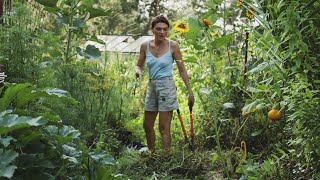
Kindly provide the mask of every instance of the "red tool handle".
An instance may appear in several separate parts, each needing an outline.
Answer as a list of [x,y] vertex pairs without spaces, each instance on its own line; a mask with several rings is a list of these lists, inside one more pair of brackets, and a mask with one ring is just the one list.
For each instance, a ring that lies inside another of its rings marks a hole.
[[178,116],[182,129],[185,139],[189,139],[187,137],[187,135],[183,121],[180,113],[179,109],[177,109]]
[[189,113],[190,117],[190,135],[193,139],[194,135],[194,125],[192,111],[192,106],[189,106],[190,114]]

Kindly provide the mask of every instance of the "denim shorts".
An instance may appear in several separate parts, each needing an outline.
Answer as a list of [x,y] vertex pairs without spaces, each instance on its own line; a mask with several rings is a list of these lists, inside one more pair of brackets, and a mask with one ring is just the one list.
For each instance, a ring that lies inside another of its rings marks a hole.
[[172,111],[179,108],[177,100],[177,95],[175,82],[172,77],[163,77],[165,78],[154,79],[150,79],[148,83],[147,91],[145,99],[145,108],[144,106],[145,111],[156,111],[165,112]]

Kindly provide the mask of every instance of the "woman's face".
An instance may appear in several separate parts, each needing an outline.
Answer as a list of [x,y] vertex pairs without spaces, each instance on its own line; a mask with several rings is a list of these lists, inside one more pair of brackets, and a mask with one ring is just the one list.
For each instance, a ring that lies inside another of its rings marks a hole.
[[160,22],[156,24],[155,24],[154,28],[152,30],[156,38],[163,39],[165,39],[167,37],[169,29],[168,25],[165,23]]

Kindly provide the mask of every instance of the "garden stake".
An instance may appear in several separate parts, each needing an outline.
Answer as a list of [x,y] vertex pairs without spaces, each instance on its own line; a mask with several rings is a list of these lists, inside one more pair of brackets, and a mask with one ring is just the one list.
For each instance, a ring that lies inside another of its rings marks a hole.
[[192,110],[192,106],[189,106],[189,108],[190,114],[189,112],[190,120],[190,134],[191,138],[190,149],[193,150],[194,150],[195,146],[194,148],[195,143],[194,140],[195,142],[194,135],[194,128],[193,117]]
[[188,139],[184,124],[180,113],[179,109],[177,109],[178,116],[181,126],[184,136],[186,141],[188,142]]

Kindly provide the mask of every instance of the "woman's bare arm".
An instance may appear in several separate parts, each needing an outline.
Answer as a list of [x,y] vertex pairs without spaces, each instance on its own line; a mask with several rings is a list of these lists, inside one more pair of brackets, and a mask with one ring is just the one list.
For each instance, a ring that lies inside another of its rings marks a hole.
[[179,72],[179,73],[187,88],[189,96],[189,100],[188,104],[189,106],[193,106],[195,99],[194,101],[194,97],[190,82],[189,83],[189,78],[183,61],[182,60],[182,54],[180,50],[179,44],[177,42],[173,41],[172,45],[173,51],[173,56],[176,62]]
[[143,68],[146,58],[146,52],[147,46],[147,42],[144,42],[140,47],[140,51],[137,62],[135,68],[136,77],[140,77],[142,73]]

